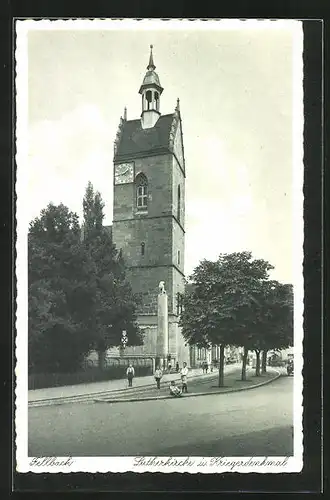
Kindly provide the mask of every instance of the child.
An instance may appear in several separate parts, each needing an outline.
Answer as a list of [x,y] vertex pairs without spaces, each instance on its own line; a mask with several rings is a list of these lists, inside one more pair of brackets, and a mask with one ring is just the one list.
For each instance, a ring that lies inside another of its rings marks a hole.
[[157,367],[157,369],[155,371],[154,377],[156,381],[157,387],[157,389],[160,389],[160,383],[162,376],[163,375],[161,370],[160,367]]
[[182,396],[182,392],[181,390],[177,385],[176,387],[175,381],[171,381],[169,388],[170,394],[175,397],[180,397]]
[[183,363],[183,367],[181,370],[182,391],[183,392],[187,393],[188,392],[187,387],[187,380],[188,372],[187,363],[185,362]]
[[128,387],[132,387],[132,383],[135,373],[135,371],[131,363],[130,363],[128,368],[127,369],[126,373],[128,381]]

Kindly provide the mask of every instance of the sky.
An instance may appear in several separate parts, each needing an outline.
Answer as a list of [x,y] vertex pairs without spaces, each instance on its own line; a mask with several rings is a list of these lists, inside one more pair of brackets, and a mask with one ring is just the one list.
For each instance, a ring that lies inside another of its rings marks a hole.
[[186,169],[186,240],[185,271],[188,276],[203,258],[216,259],[220,253],[250,250],[254,257],[268,260],[275,268],[271,277],[284,282],[293,282],[294,238],[293,141],[303,141],[293,133],[293,109],[295,86],[302,83],[294,79],[293,22],[274,29],[274,22],[260,26],[244,21],[232,29],[221,29],[221,22],[211,29],[202,28],[172,29],[170,22],[163,21],[162,29],[135,27],[107,30],[105,24],[97,30],[78,30],[73,22],[67,22],[66,30],[48,29],[29,30],[27,40],[28,68],[26,82],[28,93],[28,126],[27,195],[24,209],[28,220],[36,218],[49,202],[63,203],[81,216],[84,191],[89,180],[100,193],[105,203],[105,224],[112,224],[112,210],[113,144],[120,118],[126,105],[129,120],[141,115],[141,99],[138,92],[148,64],[149,45],[153,44],[154,63],[164,91],[161,97],[160,110],[163,114],[172,113],[179,97],[182,119]]

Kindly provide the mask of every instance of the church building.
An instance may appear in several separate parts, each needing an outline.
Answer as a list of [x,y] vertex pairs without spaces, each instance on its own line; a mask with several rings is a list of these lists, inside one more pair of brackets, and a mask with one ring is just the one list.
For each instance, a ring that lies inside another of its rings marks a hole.
[[168,300],[168,349],[167,358],[171,360],[172,367],[178,360],[180,367],[185,360],[190,365],[189,353],[190,349],[186,345],[178,325],[180,309],[180,299],[185,287],[184,261],[185,249],[185,188],[186,170],[183,144],[182,123],[178,98],[174,112],[167,114],[161,114],[161,98],[163,91],[154,61],[151,45],[149,61],[146,72],[139,90],[141,105],[141,116],[128,121],[126,109],[120,121],[114,145],[113,218],[112,237],[117,249],[121,249],[127,268],[127,277],[134,293],[140,296],[141,304],[138,310],[138,323],[144,334],[144,346],[126,347],[125,357],[136,357],[155,358],[157,341],[157,300],[159,283],[164,282]]

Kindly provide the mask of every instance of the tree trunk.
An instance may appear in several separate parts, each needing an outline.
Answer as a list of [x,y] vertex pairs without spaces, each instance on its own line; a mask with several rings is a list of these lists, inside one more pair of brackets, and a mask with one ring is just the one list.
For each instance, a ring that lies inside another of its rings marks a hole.
[[264,375],[267,371],[267,352],[268,352],[267,350],[263,350],[262,355],[262,366],[261,371]]
[[256,358],[256,369],[255,374],[258,378],[260,375],[260,350],[256,349],[255,348]]
[[220,345],[220,350],[219,369],[219,376],[218,385],[219,387],[223,387],[224,385],[224,351],[225,347],[224,345]]
[[103,371],[105,367],[105,361],[106,353],[104,349],[100,350],[102,349],[98,350],[98,366],[101,371]]
[[246,381],[246,369],[248,353],[248,350],[245,346],[243,352],[242,364],[241,379],[242,381]]

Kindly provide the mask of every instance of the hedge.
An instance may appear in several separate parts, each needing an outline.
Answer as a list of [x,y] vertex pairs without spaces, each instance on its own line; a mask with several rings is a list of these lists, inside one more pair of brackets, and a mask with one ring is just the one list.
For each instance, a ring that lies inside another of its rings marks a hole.
[[[87,383],[124,378],[126,377],[126,366],[116,366],[112,365],[105,368],[101,371],[98,367],[91,367],[79,372],[73,373],[40,373],[30,374],[28,377],[28,389],[30,390],[44,388],[56,387],[68,385],[73,385]],[[152,374],[152,366],[134,366],[136,376],[146,376]]]

